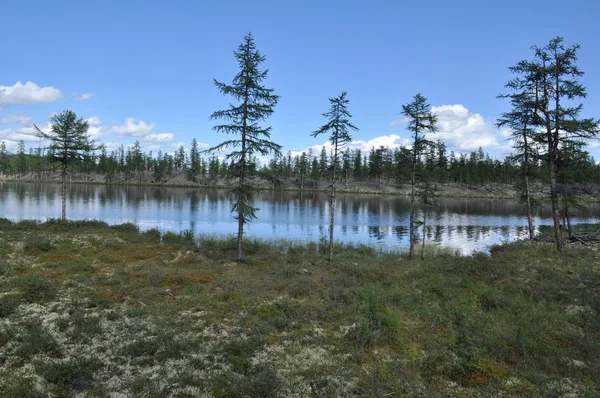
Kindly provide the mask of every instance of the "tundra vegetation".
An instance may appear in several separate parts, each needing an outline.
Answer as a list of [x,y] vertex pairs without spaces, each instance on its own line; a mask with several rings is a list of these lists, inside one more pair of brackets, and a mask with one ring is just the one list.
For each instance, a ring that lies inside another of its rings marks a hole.
[[523,241],[492,248],[490,256],[479,252],[469,257],[430,247],[425,260],[416,260],[362,246],[336,246],[336,257],[327,262],[328,243],[264,242],[246,238],[244,265],[231,260],[237,252],[237,240],[204,237],[151,230],[140,232],[134,224],[108,226],[105,222],[50,220],[46,222],[0,220],[0,397],[92,396],[221,397],[342,396],[515,396],[597,397],[600,391],[600,253],[589,247],[569,245],[562,253],[552,250],[553,243]]
[[[519,63],[512,71],[522,75],[509,87],[525,97],[510,96],[515,112],[525,109],[528,119],[505,114],[506,124],[536,149],[522,174],[550,186],[555,238],[553,243],[522,241],[491,248],[490,255],[478,252],[469,257],[431,246],[419,262],[400,253],[378,252],[372,247],[283,241],[265,242],[247,238],[242,252],[243,225],[254,217],[247,180],[260,174],[275,184],[282,177],[318,180],[336,176],[339,153],[303,154],[297,157],[277,155],[260,170],[254,153],[278,152],[279,146],[270,140],[270,130],[257,125],[272,113],[278,97],[259,84],[268,72],[257,69],[262,60],[249,34],[235,54],[241,69],[231,85],[214,82],[224,94],[230,94],[242,104],[213,114],[230,122],[214,129],[239,136],[212,149],[231,147],[235,150],[222,161],[214,155],[206,166],[195,143],[188,159],[183,147],[174,154],[144,155],[139,144],[108,155],[102,147],[97,161],[91,156],[75,156],[68,166],[89,173],[97,171],[113,182],[118,173],[127,173],[125,181],[142,181],[146,172],[158,180],[177,170],[195,182],[205,172],[238,179],[234,209],[239,221],[237,238],[195,237],[190,230],[178,234],[152,229],[141,233],[135,224],[108,225],[101,221],[71,221],[61,220],[13,222],[0,218],[0,397],[90,396],[235,397],[322,396],[573,396],[596,397],[600,395],[600,253],[591,245],[565,245],[556,217],[568,220],[568,209],[578,204],[577,193],[586,190],[585,183],[599,181],[600,169],[583,149],[584,140],[597,135],[597,121],[578,118],[582,106],[566,107],[564,100],[586,96],[584,88],[573,79],[582,74],[575,66],[577,46],[565,50],[559,37],[535,52],[535,61]],[[414,148],[374,148],[369,155],[345,150],[342,155],[340,178],[370,179],[378,184],[411,181],[413,198],[432,196],[415,188],[417,172],[439,180],[476,184],[495,179],[507,183],[524,169],[512,156],[501,162],[485,156],[482,149],[468,155],[447,154],[441,141],[420,150],[424,131],[434,132],[435,116],[430,115],[427,125],[414,125]],[[34,169],[43,178],[48,159],[57,156],[58,148],[26,152],[22,141],[15,156],[8,156],[5,145],[0,145],[1,174],[22,175]],[[426,99],[415,98],[427,113]],[[536,87],[532,106],[529,87]],[[535,171],[547,171],[544,181]]]

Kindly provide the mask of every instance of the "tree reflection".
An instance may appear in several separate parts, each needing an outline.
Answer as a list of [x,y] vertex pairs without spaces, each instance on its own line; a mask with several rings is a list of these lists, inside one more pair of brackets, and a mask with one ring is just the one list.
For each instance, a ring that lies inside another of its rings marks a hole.
[[[232,234],[235,230],[235,222],[230,212],[232,198],[228,190],[151,186],[70,184],[68,196],[69,216],[74,219],[101,219],[109,223],[136,222],[143,228],[157,227],[162,230],[171,230],[178,233],[183,229],[190,229],[196,234]],[[526,220],[520,205],[516,201],[491,199],[441,198],[433,207],[425,209],[430,222],[424,232],[427,241],[434,244],[464,247],[468,250],[482,250],[491,244],[512,240],[524,234]],[[339,231],[338,241],[373,244],[391,248],[407,246],[409,199],[401,196],[338,194],[335,228]],[[254,197],[253,206],[261,209],[258,222],[248,228],[248,235],[266,239],[281,238],[316,241],[327,238],[328,194],[316,192],[260,191]],[[57,217],[59,213],[55,203],[60,203],[60,184],[28,183],[11,183],[1,182],[0,187],[0,203],[3,215],[15,220],[36,218]],[[542,208],[537,210],[535,221],[537,226],[551,223],[549,209]],[[590,203],[588,214],[594,217],[582,221],[597,222],[600,211],[600,203]]]

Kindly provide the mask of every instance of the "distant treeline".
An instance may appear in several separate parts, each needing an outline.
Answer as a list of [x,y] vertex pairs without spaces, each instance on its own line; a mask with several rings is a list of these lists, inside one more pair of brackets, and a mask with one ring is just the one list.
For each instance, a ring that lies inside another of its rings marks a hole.
[[[210,179],[221,179],[235,176],[236,164],[216,156],[203,153],[194,139],[188,152],[182,146],[173,153],[144,151],[139,142],[130,147],[121,146],[118,150],[109,152],[104,147],[72,164],[71,172],[101,175],[106,182],[123,181],[140,182],[150,174],[156,182],[164,181],[175,175],[185,175],[188,180],[193,182],[210,183]],[[522,171],[521,163],[509,155],[502,160],[493,158],[481,149],[467,153],[457,153],[447,150],[444,142],[438,141],[418,161],[417,169],[423,177],[434,183],[459,183],[472,185],[492,183],[518,184]],[[339,161],[337,179],[342,182],[371,181],[380,184],[396,184],[410,181],[412,149],[405,147],[390,148],[381,146],[366,152],[359,149],[345,149]],[[292,156],[292,152],[274,157],[263,165],[255,158],[251,160],[249,170],[251,176],[264,179],[276,186],[283,181],[295,180],[300,189],[311,188],[313,183],[330,179],[333,164],[331,155],[325,146],[318,152],[311,150]],[[9,154],[4,145],[0,143],[0,174],[8,178],[30,174],[41,180],[53,178],[55,164],[50,161],[52,154],[43,148],[31,148],[27,151],[21,140],[16,154]],[[575,151],[570,158],[563,159],[561,168],[562,182],[572,184],[600,184],[600,166],[587,151]],[[547,164],[540,160],[530,165],[530,172],[536,182],[547,183],[548,175]]]

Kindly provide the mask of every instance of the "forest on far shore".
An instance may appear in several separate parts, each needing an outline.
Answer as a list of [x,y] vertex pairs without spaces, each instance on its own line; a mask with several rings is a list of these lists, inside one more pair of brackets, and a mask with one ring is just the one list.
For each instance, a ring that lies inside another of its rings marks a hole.
[[[72,164],[71,173],[94,175],[96,182],[142,183],[146,182],[165,183],[175,176],[182,178],[191,185],[211,185],[224,179],[235,177],[235,164],[213,154],[208,155],[202,152],[194,138],[188,152],[181,146],[175,153],[144,151],[137,140],[132,147],[121,146],[118,150],[109,152],[102,146],[96,156],[90,156]],[[518,185],[521,180],[522,168],[520,162],[509,155],[502,160],[494,159],[482,149],[468,153],[457,153],[447,150],[444,142],[438,141],[418,160],[417,170],[432,183],[443,184],[452,183],[470,186],[493,184]],[[381,187],[410,183],[412,149],[405,147],[392,148],[380,146],[367,152],[356,149],[346,148],[339,160],[337,179],[343,183],[372,182]],[[312,189],[330,180],[333,167],[331,154],[324,145],[319,153],[309,150],[293,156],[291,152],[275,156],[265,164],[260,164],[257,158],[253,158],[248,169],[251,177],[264,180],[262,185],[301,189]],[[22,179],[25,175],[31,180],[52,181],[59,177],[59,171],[51,160],[52,154],[43,148],[25,148],[24,142],[20,142],[16,154],[9,154],[3,144],[0,144],[0,177],[11,180]],[[559,172],[559,183],[569,187],[577,187],[587,194],[592,192],[585,186],[600,185],[600,166],[587,151],[573,151],[572,157],[565,157],[563,166]],[[543,185],[547,184],[548,176],[547,164],[540,160],[530,166],[533,179]]]

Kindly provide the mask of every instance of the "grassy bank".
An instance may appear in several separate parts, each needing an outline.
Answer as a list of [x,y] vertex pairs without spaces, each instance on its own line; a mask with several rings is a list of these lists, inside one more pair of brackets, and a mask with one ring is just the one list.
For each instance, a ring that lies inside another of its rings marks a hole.
[[109,397],[186,397],[209,396],[225,397],[450,396],[600,396],[600,252],[571,246],[565,255],[553,252],[551,244],[522,242],[496,248],[491,254],[462,257],[446,252],[430,253],[426,261],[410,261],[398,254],[379,254],[366,247],[336,247],[337,257],[329,264],[317,244],[246,242],[247,264],[235,264],[235,241],[158,232],[154,229],[141,234],[133,224],[111,226],[93,221],[37,223],[26,221],[15,224],[0,220],[0,397],[86,396]]

